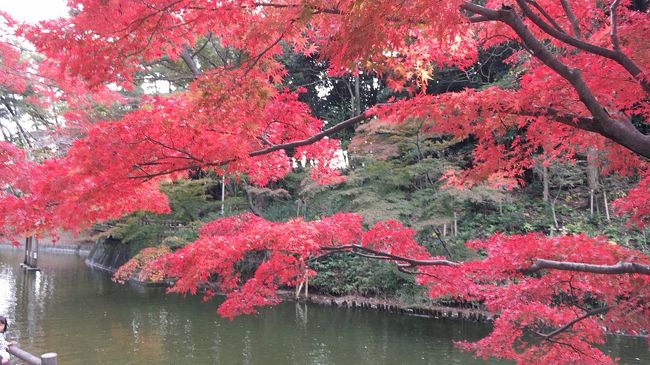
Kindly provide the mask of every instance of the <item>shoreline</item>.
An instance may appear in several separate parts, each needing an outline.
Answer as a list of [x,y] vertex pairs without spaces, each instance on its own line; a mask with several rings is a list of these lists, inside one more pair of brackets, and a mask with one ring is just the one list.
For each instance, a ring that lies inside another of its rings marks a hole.
[[[492,322],[494,318],[493,314],[487,311],[479,309],[446,306],[430,304],[424,304],[417,305],[405,303],[397,299],[383,298],[369,298],[355,295],[337,296],[315,293],[311,294],[306,298],[302,295],[296,298],[294,290],[279,290],[275,293],[285,301],[299,302],[339,308],[358,309],[381,312],[437,319],[443,319],[460,320],[476,322]],[[158,283],[152,283],[131,279],[129,283],[148,288],[163,287],[169,286],[170,282]],[[86,260],[84,261],[88,267],[114,274],[115,269]],[[211,286],[208,282],[199,286],[199,293]]]
[[[76,234],[66,231],[57,231],[55,235],[44,235],[38,239],[38,251],[42,252],[64,254],[71,254],[86,257],[89,255],[95,243],[91,236],[87,232]],[[19,245],[15,246],[5,237],[0,237],[0,250],[18,250],[25,251],[25,238],[18,239]]]
[[[86,257],[88,256],[92,248],[80,243],[81,244],[40,244],[38,250],[42,252],[75,255]],[[0,250],[15,251],[24,251],[25,249],[23,245],[15,246],[10,243],[6,243],[2,242],[4,243],[0,243]]]
[[358,309],[413,316],[437,319],[443,319],[459,320],[477,322],[492,322],[494,318],[493,314],[484,310],[473,308],[467,308],[446,306],[431,304],[408,304],[397,299],[387,298],[369,298],[355,295],[335,296],[324,294],[311,294],[306,298],[302,296],[295,298],[295,292],[287,290],[279,290],[278,295],[287,301],[305,302],[319,305],[339,308]]

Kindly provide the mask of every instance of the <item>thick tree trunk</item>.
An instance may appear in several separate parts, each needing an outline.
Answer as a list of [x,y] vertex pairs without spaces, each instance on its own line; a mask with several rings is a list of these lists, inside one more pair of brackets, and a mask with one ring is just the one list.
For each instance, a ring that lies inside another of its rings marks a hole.
[[600,134],[623,146],[641,156],[650,159],[650,135],[646,135],[634,127],[632,123],[626,119],[618,120],[611,118],[604,120],[598,120],[597,122],[598,126],[595,131]]
[[[580,69],[570,67],[562,62],[548,47],[533,34],[523,21],[521,15],[511,7],[503,7],[499,10],[491,9],[466,1],[461,7],[466,10],[479,14],[481,19],[494,20],[500,21],[506,24],[519,36],[529,52],[551,69],[570,83],[577,93],[580,100],[588,110],[592,117],[573,116],[568,118],[549,111],[547,116],[561,123],[577,128],[597,133],[625,147],[643,157],[650,158],[650,135],[645,135],[635,127],[627,116],[623,115],[610,114],[594,95],[582,76]],[[539,18],[537,14],[531,10],[525,0],[517,0],[517,3],[527,17],[546,32],[554,37],[577,47],[616,61],[629,71],[639,82],[646,92],[650,93],[650,84],[642,77],[643,73],[620,51],[596,47],[574,39],[567,34],[556,30]]]
[[247,200],[252,213],[260,217],[263,217],[262,212],[257,206],[255,203],[253,194],[248,187],[249,186],[244,186],[244,190],[245,190],[247,196]]
[[187,47],[185,47],[181,53],[181,57],[184,62],[195,78],[201,75],[201,71],[198,68],[196,64],[192,55]]

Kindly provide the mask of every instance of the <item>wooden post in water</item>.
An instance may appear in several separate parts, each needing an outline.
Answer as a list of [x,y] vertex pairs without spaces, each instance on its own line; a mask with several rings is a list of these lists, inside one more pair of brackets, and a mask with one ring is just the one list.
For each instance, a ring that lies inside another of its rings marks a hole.
[[300,295],[301,290],[304,282],[300,282],[300,284],[296,287],[295,298],[298,299]]
[[41,355],[41,365],[57,365],[57,354],[55,353],[48,353]]
[[30,236],[25,238],[25,255],[23,263],[25,265],[29,265],[30,261],[30,253],[31,251],[32,237]]
[[32,236],[28,236],[25,241],[25,257],[23,267],[28,270],[38,270],[37,266],[38,254],[38,240]]
[[308,291],[309,279],[307,275],[307,273],[305,273],[305,281],[304,279],[305,285],[305,299],[308,299]]

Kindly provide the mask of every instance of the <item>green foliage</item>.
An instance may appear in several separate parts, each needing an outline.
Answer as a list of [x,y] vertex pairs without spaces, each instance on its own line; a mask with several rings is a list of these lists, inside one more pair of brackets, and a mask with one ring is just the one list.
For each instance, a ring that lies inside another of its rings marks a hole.
[[[279,59],[287,69],[288,73],[284,80],[284,86],[293,89],[300,87],[304,88],[307,92],[303,93],[300,99],[310,106],[313,114],[319,118],[333,122],[343,121],[353,116],[352,103],[353,105],[355,77],[350,74],[343,75],[339,77],[332,77],[327,74],[327,62],[316,56],[311,57],[287,51]],[[362,111],[379,102],[385,101],[390,95],[391,91],[383,86],[383,82],[374,75],[361,72],[359,76],[359,103]],[[348,140],[352,130],[347,130],[348,135],[338,136]]]
[[422,287],[418,286],[412,276],[398,271],[394,266],[388,263],[369,260],[346,253],[339,253],[320,258],[310,264],[318,272],[317,276],[310,281],[310,285],[316,290],[324,294],[339,295],[356,295],[368,297],[397,297],[407,302],[414,302],[424,298]]
[[221,185],[219,182],[210,178],[204,178],[196,180],[180,180],[172,184],[167,184],[162,186],[162,190],[168,197],[171,211],[169,218],[180,222],[187,223],[198,220],[206,216],[209,212],[214,211],[215,204],[215,197],[208,193]]
[[168,198],[171,211],[168,215],[157,215],[149,213],[136,213],[121,219],[113,223],[113,228],[106,233],[130,246],[132,255],[137,254],[142,248],[158,246],[162,244],[172,247],[179,247],[197,239],[198,228],[206,222],[215,218],[218,204],[210,193],[219,183],[218,181],[208,178],[193,180],[180,180],[172,184],[167,184],[160,186]]

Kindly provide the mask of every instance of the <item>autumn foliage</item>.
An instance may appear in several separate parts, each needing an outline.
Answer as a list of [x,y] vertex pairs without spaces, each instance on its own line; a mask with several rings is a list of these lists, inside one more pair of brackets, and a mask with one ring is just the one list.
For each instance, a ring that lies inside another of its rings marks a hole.
[[[419,283],[427,287],[432,298],[443,296],[483,303],[489,311],[499,314],[490,335],[476,343],[460,343],[461,347],[475,352],[477,356],[510,359],[522,364],[536,363],[542,360],[552,363],[612,363],[597,347],[605,342],[606,333],[642,334],[650,327],[650,304],[646,299],[650,293],[650,259],[638,252],[623,248],[603,238],[593,238],[580,235],[549,238],[537,233],[511,236],[495,235],[486,240],[468,242],[469,248],[485,253],[485,259],[463,263],[450,262],[441,257],[432,257],[414,239],[415,231],[394,221],[379,222],[368,230],[363,230],[360,215],[345,213],[311,222],[296,219],[285,223],[270,222],[251,214],[246,214],[217,220],[204,226],[197,241],[173,253],[149,261],[146,270],[163,271],[176,281],[170,292],[197,294],[197,284],[216,279],[215,286],[204,295],[211,297],[216,291],[228,294],[217,312],[226,317],[254,313],[257,307],[278,304],[277,288],[297,285],[315,273],[308,266],[309,259],[334,252],[349,251],[394,262],[403,270],[414,273]],[[547,270],[536,268],[535,263],[538,259],[587,262],[598,265],[614,265],[622,261],[633,261],[646,266],[646,273],[633,273],[622,275],[601,275],[570,270]],[[250,278],[242,278],[238,265],[250,252],[264,252],[266,258]],[[140,265],[141,259],[137,257],[125,266]]]
[[[274,1],[144,0],[69,0],[72,17],[23,26],[6,18],[5,29],[32,42],[46,60],[37,65],[38,78],[2,73],[0,86],[18,93],[30,84],[42,91],[43,103],[66,102],[66,120],[83,134],[64,156],[36,163],[13,145],[0,143],[0,183],[8,188],[0,193],[0,232],[4,235],[34,234],[60,227],[75,230],[138,210],[168,212],[166,197],[157,189],[160,182],[176,179],[195,169],[214,170],[218,175],[245,176],[257,186],[282,178],[291,170],[288,152],[316,161],[312,177],[322,183],[339,182],[342,177],[328,165],[340,144],[327,136],[339,130],[312,116],[309,107],[298,99],[302,90],[281,87],[286,71],[277,57],[287,50],[322,59],[332,76],[362,72],[374,75],[402,97],[340,124],[339,129],[376,116],[384,123],[401,123],[411,118],[421,118],[431,133],[476,142],[471,169],[447,173],[447,184],[465,188],[478,180],[509,189],[521,184],[521,176],[537,161],[570,160],[592,148],[598,152],[604,172],[640,176],[642,182],[615,205],[637,225],[648,224],[650,136],[646,134],[650,111],[650,56],[647,39],[650,22],[646,2],[619,0],[603,2],[576,0],[437,1],[282,0]],[[607,330],[640,333],[649,331],[648,257],[597,238],[578,236],[547,238],[539,234],[507,237],[500,235],[468,244],[486,258],[462,264],[431,256],[413,238],[413,231],[395,222],[382,222],[365,231],[357,214],[338,214],[318,221],[268,222],[251,214],[221,219],[205,225],[197,242],[152,261],[150,270],[161,270],[177,280],[172,292],[193,293],[201,282],[215,277],[228,297],[218,311],[225,316],[254,312],[257,306],[277,303],[276,288],[294,285],[312,273],[306,260],[335,251],[348,251],[397,263],[400,270],[414,273],[432,296],[447,295],[480,302],[499,315],[491,335],[477,343],[460,345],[480,356],[504,357],[522,363],[611,363],[597,348]],[[509,75],[499,85],[437,94],[426,93],[438,69],[451,67],[469,72],[481,51],[504,45],[512,46]],[[183,63],[190,76],[186,86],[169,95],[126,100],[115,90],[129,90],[158,61]],[[194,57],[207,38],[235,55],[215,64],[199,64]],[[113,103],[130,104],[119,119],[98,121],[90,116],[91,107]],[[249,252],[265,252],[266,258],[251,277],[238,277],[237,265]],[[0,42],[1,66],[28,75],[15,49]]]
[[164,271],[156,269],[148,264],[155,260],[156,260],[162,256],[170,254],[171,250],[166,246],[161,246],[159,247],[148,247],[143,249],[139,252],[125,264],[120,267],[113,275],[113,280],[122,284],[130,280],[137,274],[137,278],[143,281],[149,281],[154,283],[158,283],[162,282],[166,275]]

